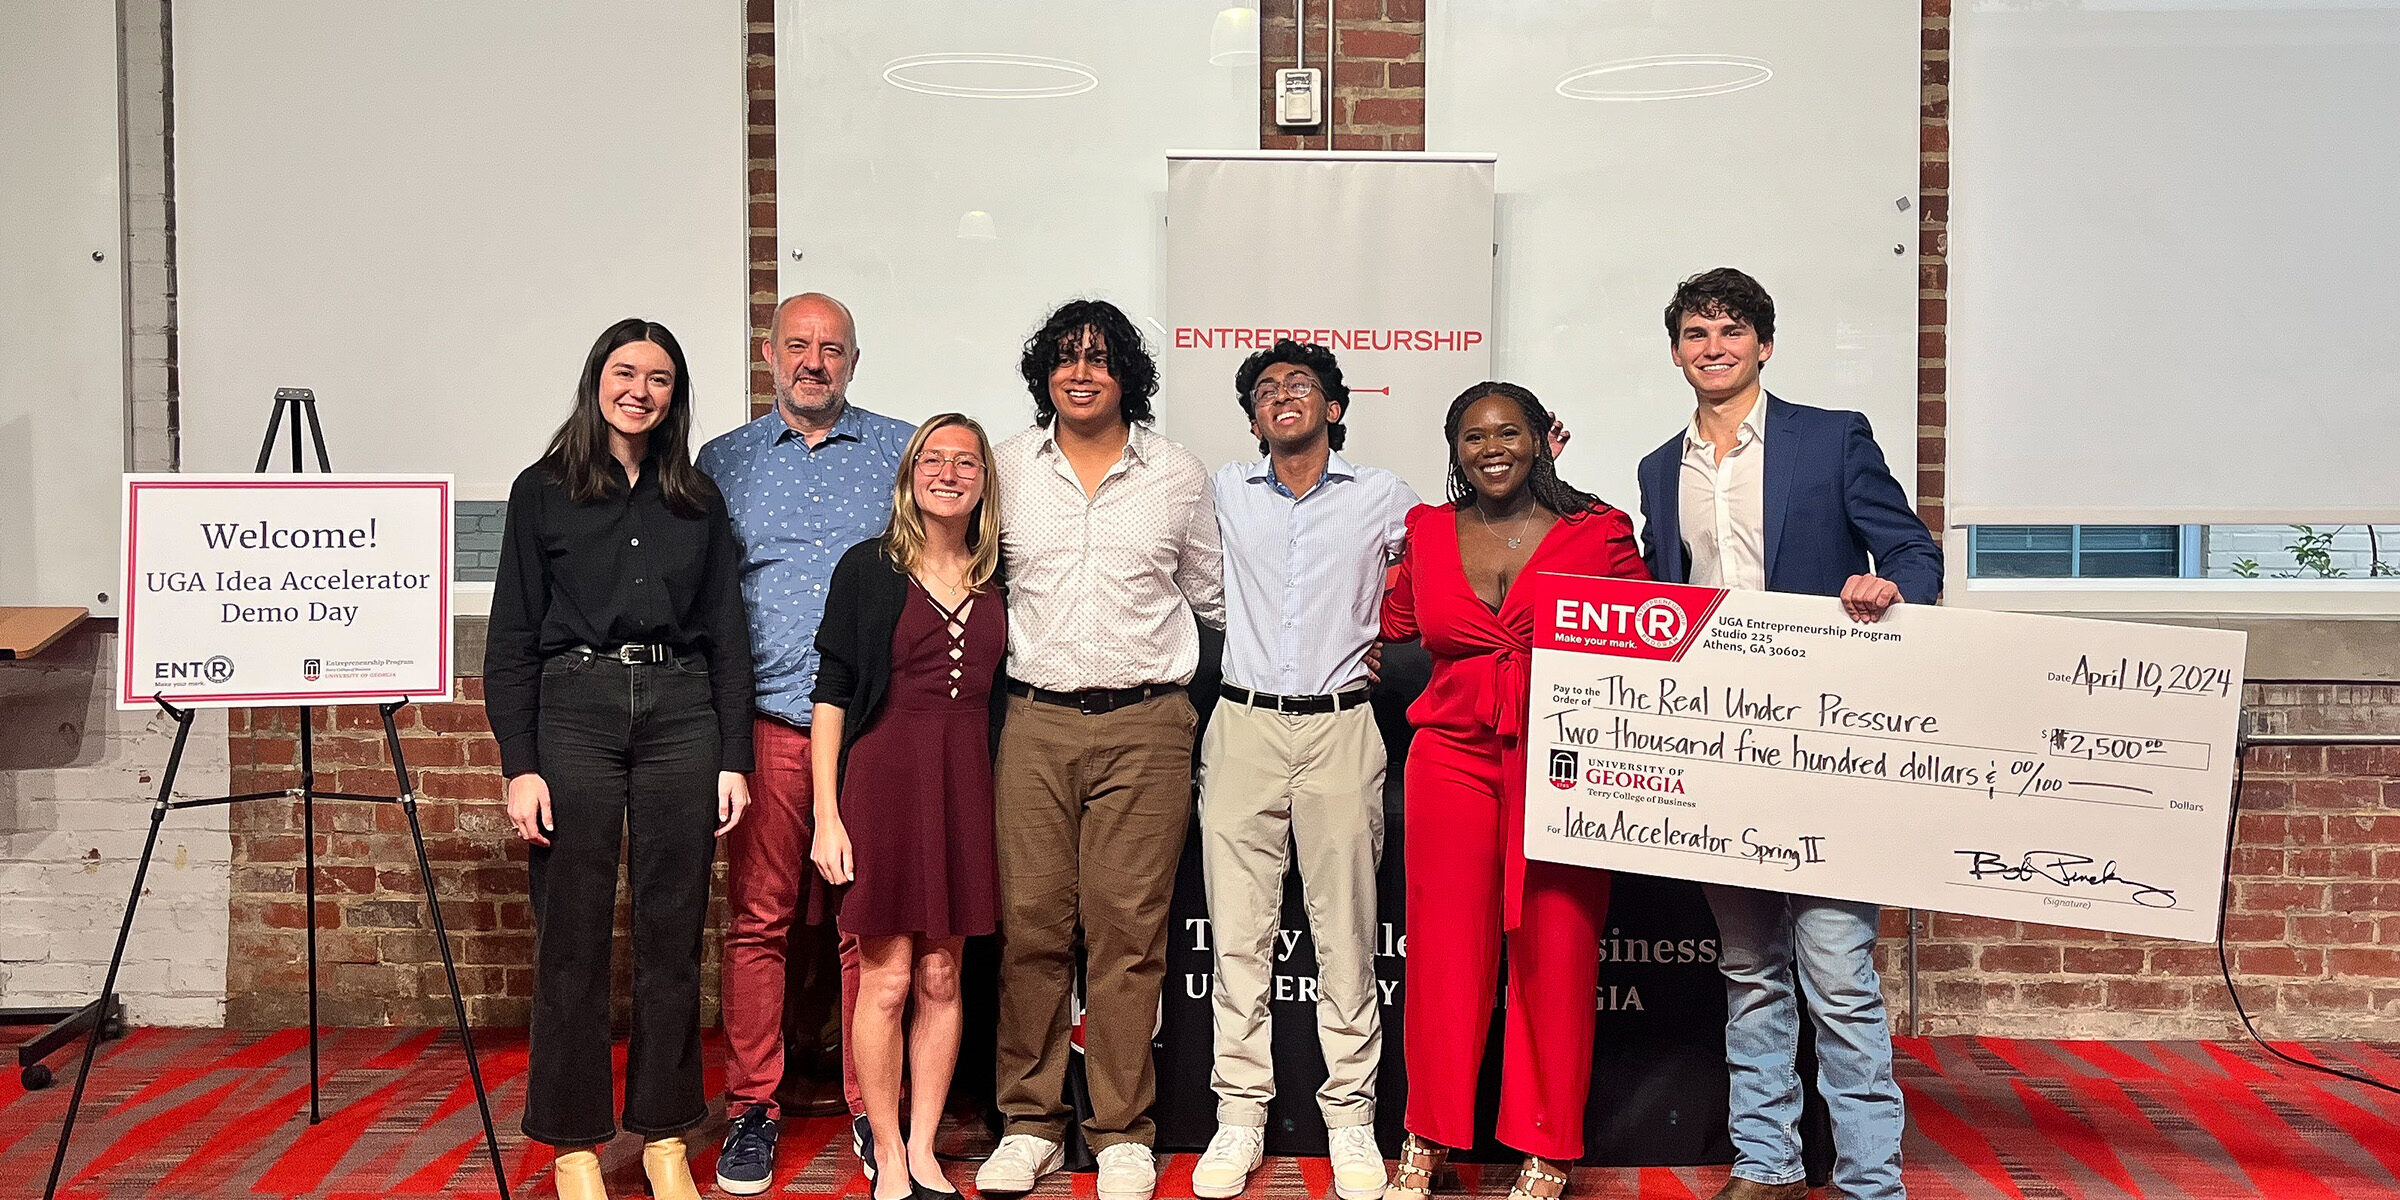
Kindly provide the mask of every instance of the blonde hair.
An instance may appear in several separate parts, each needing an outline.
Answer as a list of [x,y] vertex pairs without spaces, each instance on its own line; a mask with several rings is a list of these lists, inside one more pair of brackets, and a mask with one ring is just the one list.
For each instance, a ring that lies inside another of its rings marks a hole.
[[917,462],[932,434],[944,428],[961,427],[974,434],[977,456],[983,464],[982,496],[971,516],[966,541],[972,555],[965,583],[970,590],[980,590],[997,576],[1000,563],[1000,521],[998,481],[995,475],[991,445],[981,424],[962,413],[939,413],[919,426],[906,447],[895,486],[892,518],[881,538],[884,556],[902,571],[913,574],[922,561],[928,539],[923,518],[915,500],[913,486]]

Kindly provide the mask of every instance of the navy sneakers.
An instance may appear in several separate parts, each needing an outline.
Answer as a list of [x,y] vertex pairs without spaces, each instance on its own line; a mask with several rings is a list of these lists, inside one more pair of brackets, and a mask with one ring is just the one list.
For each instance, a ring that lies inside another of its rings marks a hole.
[[723,1144],[717,1164],[717,1187],[728,1194],[743,1196],[756,1195],[766,1191],[772,1180],[779,1125],[763,1106],[751,1106],[735,1118]]

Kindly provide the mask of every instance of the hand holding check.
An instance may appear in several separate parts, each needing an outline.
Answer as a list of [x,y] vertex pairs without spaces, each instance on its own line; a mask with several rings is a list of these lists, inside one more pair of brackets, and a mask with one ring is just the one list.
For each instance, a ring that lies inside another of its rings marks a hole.
[[1866,623],[1877,622],[1888,608],[1903,601],[1899,587],[1891,581],[1872,574],[1852,575],[1845,583],[1840,598],[1845,613],[1855,622]]

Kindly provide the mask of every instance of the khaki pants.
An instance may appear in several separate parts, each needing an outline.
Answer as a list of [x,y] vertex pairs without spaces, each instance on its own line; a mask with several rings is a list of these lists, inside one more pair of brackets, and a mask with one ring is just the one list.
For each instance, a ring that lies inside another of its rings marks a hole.
[[1093,1114],[1084,1133],[1093,1151],[1121,1142],[1152,1143],[1156,1083],[1152,1052],[1164,972],[1169,902],[1191,812],[1191,762],[1196,713],[1180,691],[1099,716],[1011,696],[995,769],[1001,916],[1000,1021],[997,1033],[997,1098],[1010,1134],[1027,1133],[1061,1141],[1071,1115],[1063,1094],[1069,1050],[1074,941],[1079,921],[1086,950],[1084,1060]]
[[1269,1000],[1280,948],[1278,935],[1289,847],[1297,842],[1302,888],[1317,962],[1316,1011],[1320,1046],[1329,1074],[1316,1099],[1328,1128],[1372,1124],[1382,1037],[1373,956],[1377,930],[1377,869],[1382,843],[1386,750],[1369,706],[1329,714],[1287,715],[1226,701],[1217,706],[1202,745],[1201,836],[1215,968],[1213,991],[1215,1046],[1213,1081],[1219,1123],[1261,1127],[1275,1091]]

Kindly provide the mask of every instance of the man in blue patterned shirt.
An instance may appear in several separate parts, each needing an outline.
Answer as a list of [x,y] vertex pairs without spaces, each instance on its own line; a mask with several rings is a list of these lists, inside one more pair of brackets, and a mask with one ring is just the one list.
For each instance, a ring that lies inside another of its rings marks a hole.
[[[830,924],[809,855],[813,832],[809,724],[817,664],[814,642],[834,566],[847,549],[882,532],[892,513],[892,488],[914,426],[849,405],[845,393],[860,358],[854,322],[847,308],[829,296],[809,292],[781,302],[761,351],[774,376],[775,410],[708,443],[697,462],[723,492],[742,552],[742,589],[748,612],[756,677],[754,728],[757,764],[749,779],[753,806],[726,840],[730,918],[722,980],[723,1012],[728,1044],[728,1109],[734,1119],[719,1159],[718,1186],[732,1195],[755,1195],[770,1186],[780,1113],[775,1094],[784,1073],[784,996],[793,921]],[[854,944],[840,948],[844,999],[855,997],[857,961]],[[854,1072],[844,1049],[844,1090],[853,1115],[860,1111]]]

